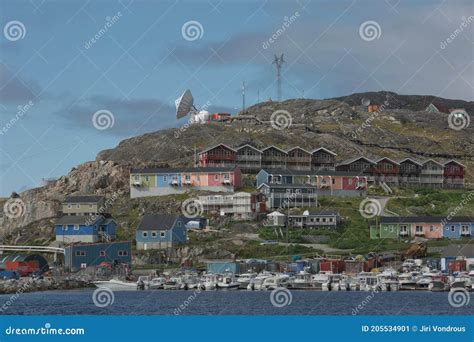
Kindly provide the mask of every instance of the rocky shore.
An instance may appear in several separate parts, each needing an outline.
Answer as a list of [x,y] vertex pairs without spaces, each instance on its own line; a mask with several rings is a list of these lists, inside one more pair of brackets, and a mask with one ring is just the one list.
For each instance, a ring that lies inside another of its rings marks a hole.
[[42,279],[22,278],[18,280],[4,280],[0,281],[0,294],[17,294],[37,291],[60,290],[65,290],[83,288],[94,287],[89,279],[77,279],[64,277],[62,278],[57,278],[49,277]]

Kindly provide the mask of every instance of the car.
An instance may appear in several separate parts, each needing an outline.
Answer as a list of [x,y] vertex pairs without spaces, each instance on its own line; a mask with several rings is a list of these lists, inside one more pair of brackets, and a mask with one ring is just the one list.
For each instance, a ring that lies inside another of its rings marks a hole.
[[19,280],[20,278],[20,274],[16,271],[12,270],[6,271],[8,270],[2,270],[4,271],[0,271],[0,279],[4,280],[8,280],[12,279]]
[[261,246],[270,245],[277,245],[278,243],[277,241],[273,240],[266,240],[260,243]]

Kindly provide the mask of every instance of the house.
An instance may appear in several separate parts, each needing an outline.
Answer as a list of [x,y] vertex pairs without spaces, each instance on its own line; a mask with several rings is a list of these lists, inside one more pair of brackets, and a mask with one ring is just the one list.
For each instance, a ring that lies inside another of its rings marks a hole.
[[388,185],[395,186],[399,185],[399,170],[400,164],[392,159],[384,157],[375,161],[376,165],[374,169],[374,177],[376,184],[385,183]]
[[377,166],[376,162],[373,161],[365,157],[357,157],[350,159],[346,160],[336,165],[336,171],[354,172],[360,176],[366,176],[369,182],[374,182],[374,170]]
[[467,217],[449,217],[442,220],[443,228],[443,236],[447,238],[454,239],[467,238],[471,238],[474,233],[474,219]]
[[257,189],[266,196],[266,208],[306,207],[316,206],[317,202],[316,187],[311,185],[303,184],[272,184],[264,183]]
[[314,170],[335,170],[336,158],[337,154],[325,148],[321,147],[316,149],[311,152],[311,168]]
[[400,166],[399,169],[399,182],[400,186],[420,186],[420,181],[422,165],[421,163],[413,159],[409,158],[406,158],[398,162]]
[[236,160],[236,150],[224,144],[219,144],[203,151],[199,153],[199,167],[230,167],[235,166]]
[[76,244],[69,245],[65,248],[64,265],[68,271],[74,271],[91,266],[97,266],[105,262],[114,265],[124,264],[131,265],[131,241],[121,241],[119,242]]
[[211,214],[218,214],[221,216],[231,216],[238,220],[245,220],[254,219],[258,214],[266,211],[265,196],[261,193],[256,192],[252,193],[242,192],[238,192],[233,194],[218,194],[199,196],[198,198],[202,205],[204,212]]
[[262,152],[256,148],[248,144],[246,144],[236,149],[237,153],[236,154],[236,165],[242,170],[250,172],[258,172],[261,168]]
[[311,168],[312,154],[298,146],[287,150],[286,168],[293,170],[304,170],[308,171],[312,169]]
[[275,168],[279,169],[282,168],[286,168],[287,153],[284,151],[272,145],[262,150],[261,167],[264,168]]
[[131,198],[154,196],[161,196],[184,193],[190,191],[198,191],[196,190],[219,192],[232,192],[237,188],[241,186],[241,172],[239,168],[235,167],[205,167],[201,168],[161,169],[162,168],[139,169],[132,169],[130,172],[130,189]]
[[187,242],[187,232],[186,225],[189,220],[186,217],[173,214],[145,214],[139,224],[136,231],[136,238],[137,250],[161,249],[174,247]]
[[304,228],[336,228],[341,221],[341,218],[339,212],[331,210],[317,210],[312,209],[304,211],[302,215],[289,215],[288,220],[290,226]]
[[465,183],[465,166],[462,164],[454,160],[449,161],[444,163],[443,168],[444,166],[443,177],[443,186],[447,188],[460,188],[464,187]]
[[390,238],[394,239],[399,238],[423,237],[429,239],[445,238],[458,239],[462,237],[470,237],[471,233],[474,228],[474,222],[470,219],[466,217],[453,217],[447,222],[445,217],[416,216],[418,217],[381,217],[370,222],[370,236],[372,239],[381,238]]
[[434,113],[449,113],[449,111],[447,107],[440,103],[431,103],[425,108],[425,112]]
[[103,196],[87,195],[83,195],[79,196],[66,196],[65,200],[62,203],[62,211],[63,215],[98,215],[102,211],[105,206],[105,199]]
[[420,174],[420,180],[421,186],[423,186],[439,188],[443,187],[444,177],[443,179],[444,171],[444,165],[432,159],[430,159],[423,162]]
[[262,169],[257,175],[257,189],[263,184],[291,184],[310,185],[316,187],[316,195],[335,196],[361,196],[365,194],[367,186],[367,176],[360,176],[354,172],[322,170],[316,171],[303,171],[283,169]]
[[110,241],[116,238],[117,224],[113,218],[104,216],[79,216],[65,215],[56,220],[55,227],[56,241],[65,243],[84,242],[95,243],[101,241]]
[[281,227],[285,226],[286,219],[286,215],[283,214],[277,211],[274,211],[268,214],[264,224],[267,226]]

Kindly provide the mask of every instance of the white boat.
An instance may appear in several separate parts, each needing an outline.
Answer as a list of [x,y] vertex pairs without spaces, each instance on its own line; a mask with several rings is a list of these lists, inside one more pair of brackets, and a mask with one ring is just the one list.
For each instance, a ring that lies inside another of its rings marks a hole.
[[116,279],[110,279],[112,280],[104,281],[97,281],[93,282],[94,285],[99,288],[105,288],[114,291],[135,291],[139,288],[137,288],[137,283],[135,282],[131,282],[123,281]]
[[399,290],[415,290],[417,287],[418,273],[414,272],[405,272],[407,273],[403,273],[398,276],[399,282]]
[[273,276],[273,274],[265,272],[263,272],[256,276],[255,278],[251,279],[247,287],[247,291],[248,290],[254,291],[253,290],[257,291],[262,290],[264,289],[263,284],[266,279]]
[[378,288],[379,282],[377,276],[377,275],[371,272],[363,272],[359,273],[358,278],[360,286],[360,290],[363,291],[373,291],[379,288],[379,286]]
[[191,273],[187,273],[189,274],[185,274],[181,277],[180,288],[181,289],[187,290],[190,289],[194,289],[198,288],[199,280],[197,274]]
[[241,274],[236,280],[239,284],[240,285],[239,288],[244,289],[246,289],[250,283],[252,279],[256,278],[258,274],[254,273],[243,273],[245,274]]
[[166,278],[162,277],[159,277],[151,279],[148,285],[148,289],[163,289],[166,281]]
[[322,290],[324,291],[329,290],[330,278],[332,274],[332,272],[326,271],[322,271],[317,274],[311,276],[311,286],[315,288],[317,290]]
[[333,291],[340,291],[341,289],[340,282],[342,279],[342,275],[338,274],[334,274],[329,276],[330,280],[330,281],[328,290]]
[[471,278],[468,273],[462,272],[456,275],[450,285],[451,289],[457,289],[461,288],[469,290],[473,289],[472,288],[472,283]]
[[217,284],[217,288],[220,289],[230,290],[231,289],[237,289],[240,287],[240,283],[236,281],[235,277],[233,273],[224,273],[218,277]]
[[311,275],[307,270],[303,270],[301,271],[295,275],[291,283],[291,288],[294,289],[308,289],[312,288],[311,283]]
[[288,275],[284,274],[279,274],[272,277],[266,278],[263,283],[262,287],[266,290],[272,290],[281,287],[287,288],[290,283],[290,278]]
[[175,290],[180,289],[181,285],[181,279],[178,277],[172,277],[165,281],[165,282],[163,285],[163,289],[168,290]]
[[218,289],[217,288],[218,276],[215,274],[206,274],[205,273],[203,282],[199,286],[207,291]]

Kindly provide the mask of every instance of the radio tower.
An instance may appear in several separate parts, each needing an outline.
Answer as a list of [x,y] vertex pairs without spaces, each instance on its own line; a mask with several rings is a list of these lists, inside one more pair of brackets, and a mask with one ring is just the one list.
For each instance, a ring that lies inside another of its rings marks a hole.
[[277,97],[278,101],[281,101],[282,94],[281,81],[281,69],[284,62],[283,55],[282,53],[280,57],[279,58],[276,54],[275,57],[275,58],[272,64],[274,64],[276,65],[277,73]]
[[245,110],[245,81],[243,81],[242,84],[242,112],[246,111]]

